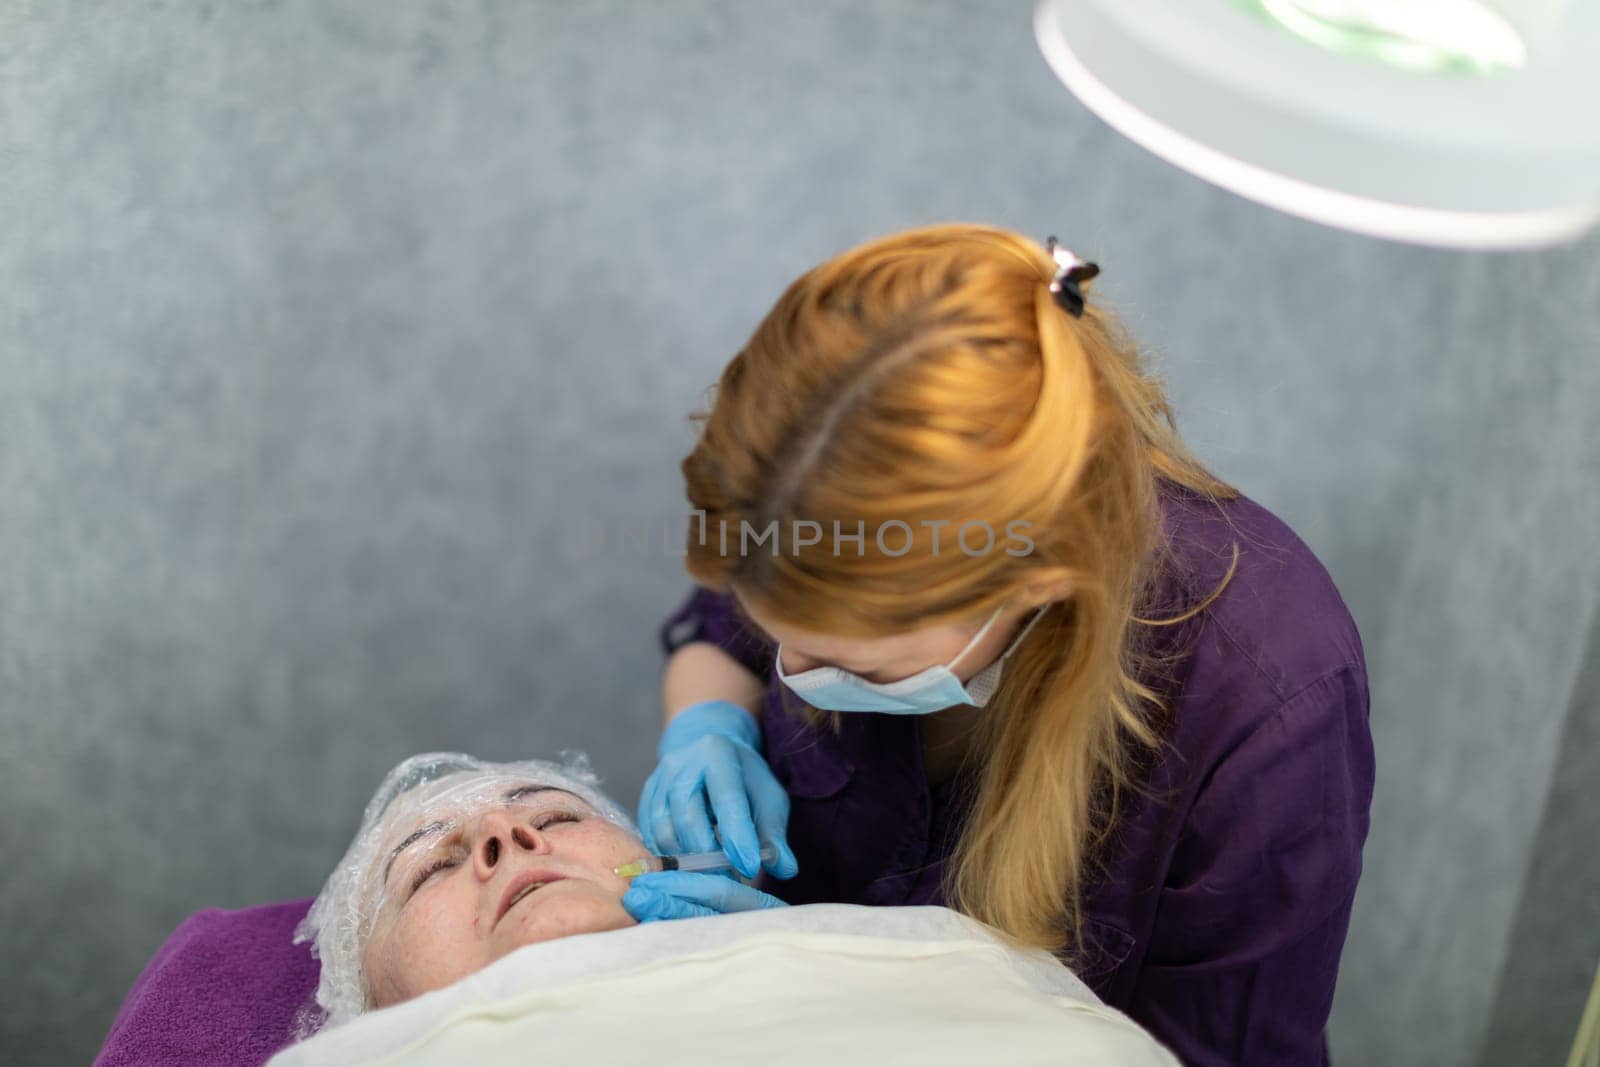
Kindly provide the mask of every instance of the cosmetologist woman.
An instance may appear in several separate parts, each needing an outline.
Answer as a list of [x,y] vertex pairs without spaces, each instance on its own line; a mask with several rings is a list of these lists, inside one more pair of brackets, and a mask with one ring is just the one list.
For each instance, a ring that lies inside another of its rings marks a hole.
[[643,790],[639,822],[651,846],[666,852],[724,849],[760,889],[708,877],[638,885],[624,904],[644,921],[786,903],[944,904],[1061,956],[1109,1004],[1130,1014],[1191,1065],[1323,1064],[1326,1022],[1360,868],[1373,780],[1366,671],[1356,627],[1324,567],[1283,522],[1210,474],[1180,441],[1164,394],[1112,318],[1084,292],[1095,266],[1001,229],[952,224],[901,233],[848,251],[794,281],[722,375],[695,448],[682,464],[692,509],[686,566],[699,587],[667,624],[660,763]]

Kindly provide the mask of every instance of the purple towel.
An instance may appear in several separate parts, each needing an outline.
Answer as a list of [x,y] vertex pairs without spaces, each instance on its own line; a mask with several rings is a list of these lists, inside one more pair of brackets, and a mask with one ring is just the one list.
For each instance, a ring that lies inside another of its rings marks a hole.
[[111,1028],[95,1065],[102,1067],[169,1064],[256,1067],[294,1040],[299,1013],[311,1006],[320,970],[307,945],[292,944],[293,931],[312,903],[303,900],[234,911],[211,909],[197,913],[181,924],[160,948],[131,988]]

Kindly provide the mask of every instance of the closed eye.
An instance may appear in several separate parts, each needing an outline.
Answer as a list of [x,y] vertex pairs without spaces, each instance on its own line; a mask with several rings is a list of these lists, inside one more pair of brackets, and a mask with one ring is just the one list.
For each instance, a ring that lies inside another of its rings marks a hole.
[[575,823],[583,821],[585,816],[573,812],[559,811],[552,811],[539,816],[534,822],[534,827],[541,831],[554,824],[561,823]]
[[410,891],[413,895],[426,882],[436,874],[444,870],[455,867],[459,864],[459,860],[451,857],[441,857],[430,862],[415,875],[411,884]]

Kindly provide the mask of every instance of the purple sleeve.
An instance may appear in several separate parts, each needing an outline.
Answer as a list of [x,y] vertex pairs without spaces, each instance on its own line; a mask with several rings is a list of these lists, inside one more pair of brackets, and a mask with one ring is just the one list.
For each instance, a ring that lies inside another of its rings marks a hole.
[[1326,1064],[1325,1030],[1366,838],[1374,772],[1364,672],[1346,667],[1313,682],[1287,700],[1217,765],[1190,813],[1157,907],[1154,931],[1128,1011],[1190,1065],[1248,1067]]
[[688,643],[704,642],[716,645],[764,682],[768,680],[774,664],[774,651],[763,632],[744,616],[735,599],[729,594],[722,594],[697,586],[679,609],[661,625],[660,636],[663,651],[669,655]]
[[190,917],[166,940],[134,984],[113,1023],[95,1066],[204,1065],[255,1067],[292,1042],[300,1011],[311,1006],[320,971],[307,946],[292,944],[293,930],[309,909],[309,899],[236,911],[207,910]]

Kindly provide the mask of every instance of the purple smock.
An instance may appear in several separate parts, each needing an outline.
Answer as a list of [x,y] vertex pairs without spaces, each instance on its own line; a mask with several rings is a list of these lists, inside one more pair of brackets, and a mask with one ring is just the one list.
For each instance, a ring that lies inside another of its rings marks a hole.
[[[1306,545],[1281,520],[1245,497],[1219,503],[1172,487],[1162,498],[1173,566],[1164,569],[1156,597],[1163,616],[1180,614],[1219,585],[1238,546],[1238,568],[1220,597],[1188,623],[1150,628],[1153,654],[1182,656],[1148,683],[1164,695],[1169,709],[1160,750],[1149,763],[1141,794],[1126,807],[1083,897],[1086,936],[1075,969],[1099,996],[1149,1029],[1187,1064],[1241,1067],[1326,1064],[1325,1028],[1360,868],[1374,777],[1366,671],[1356,626],[1328,574]],[[763,880],[763,887],[791,903],[838,902],[886,906],[942,904],[941,877],[964,818],[968,783],[959,775],[931,787],[925,777],[917,716],[847,712],[838,735],[786,711],[768,640],[728,596],[698,588],[661,629],[668,653],[693,640],[714,643],[768,683],[760,719],[766,758],[792,799],[787,836],[801,869],[792,881]]]

